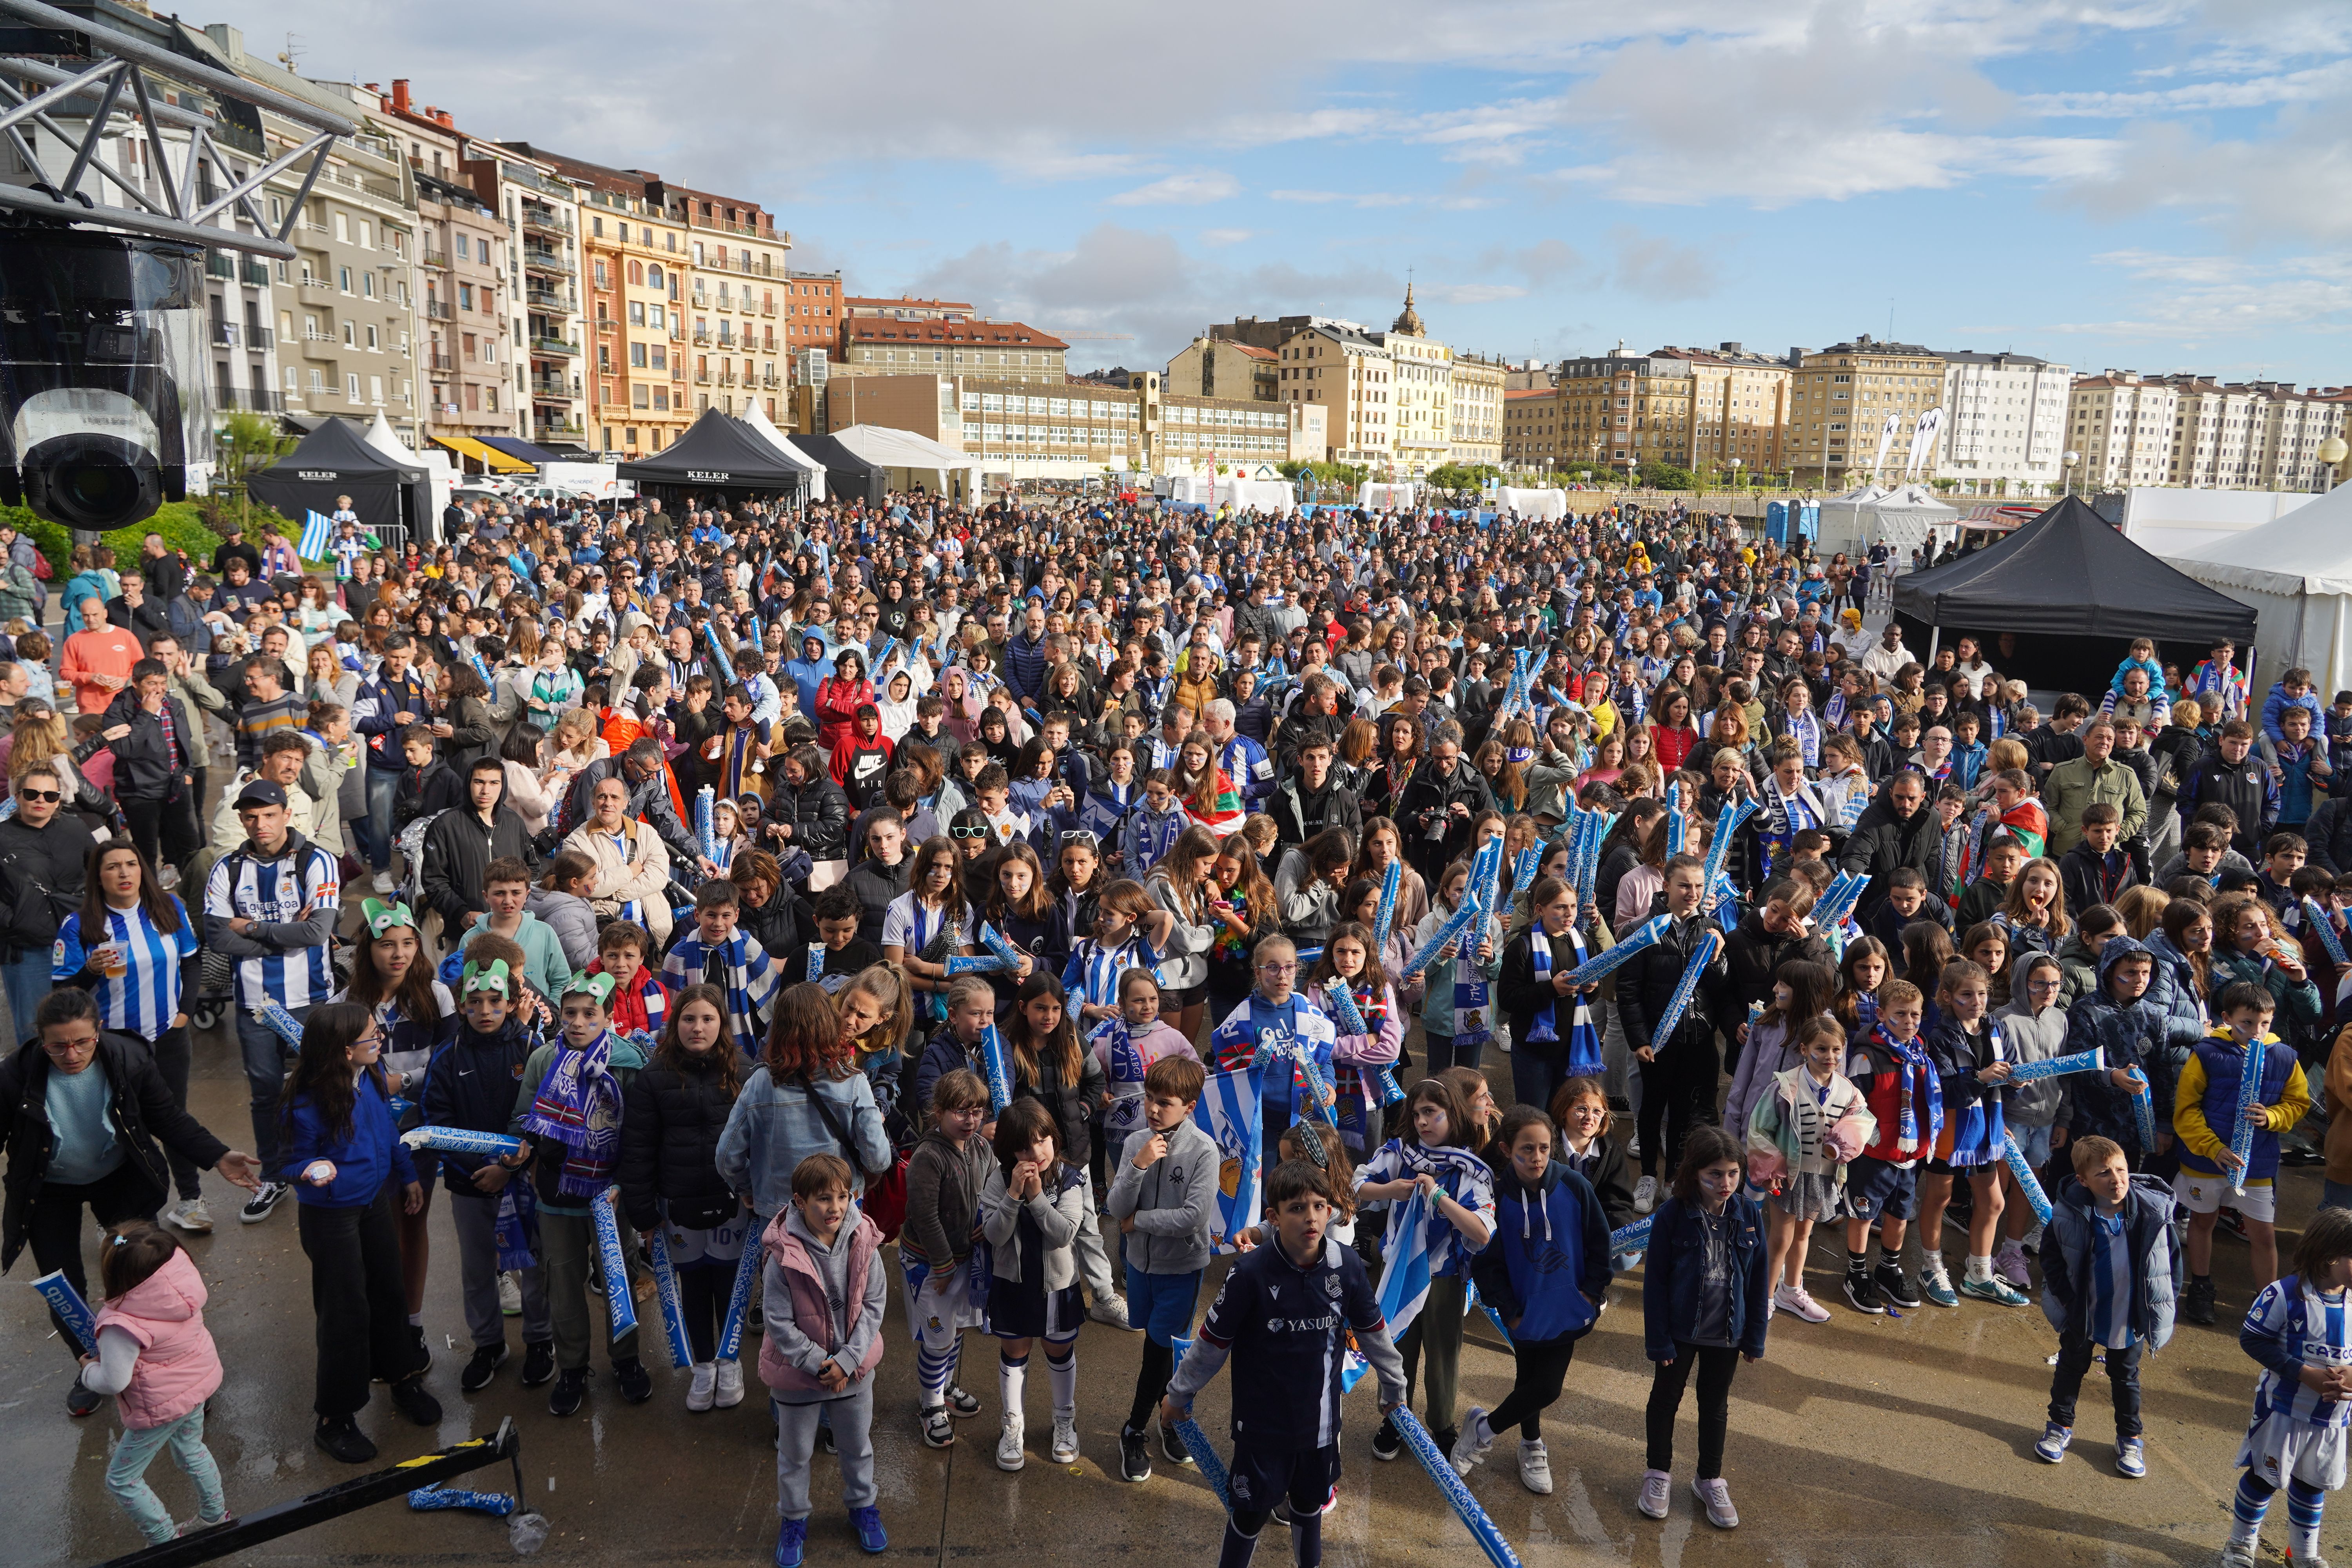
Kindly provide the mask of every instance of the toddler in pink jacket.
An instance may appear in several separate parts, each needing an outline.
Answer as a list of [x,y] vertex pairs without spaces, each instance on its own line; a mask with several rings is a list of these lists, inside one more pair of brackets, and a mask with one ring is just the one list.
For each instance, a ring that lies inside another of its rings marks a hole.
[[[95,1319],[97,1353],[85,1357],[80,1382],[94,1392],[115,1396],[124,1430],[107,1469],[106,1483],[151,1545],[229,1522],[220,1473],[203,1439],[205,1402],[222,1383],[222,1364],[202,1314],[208,1294],[194,1261],[168,1233],[150,1222],[133,1221],[113,1228],[101,1242],[100,1272],[104,1301]],[[197,1489],[198,1518],[179,1526],[143,1477],[151,1463],[166,1447]]]

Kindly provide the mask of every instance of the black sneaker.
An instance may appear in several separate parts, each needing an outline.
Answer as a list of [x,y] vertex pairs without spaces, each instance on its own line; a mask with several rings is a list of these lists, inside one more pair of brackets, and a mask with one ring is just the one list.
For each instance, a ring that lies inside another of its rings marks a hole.
[[1866,1270],[1849,1269],[1844,1276],[1843,1291],[1850,1303],[1857,1311],[1870,1315],[1885,1315],[1885,1304],[1877,1284]]
[[393,1384],[389,1389],[392,1402],[404,1416],[420,1426],[436,1426],[442,1419],[443,1411],[439,1402],[422,1387],[422,1374],[418,1373]]
[[1197,1463],[1174,1429],[1162,1422],[1158,1425],[1163,1458],[1168,1463],[1181,1467],[1192,1467]]
[[70,1415],[78,1418],[86,1417],[93,1414],[103,1405],[105,1396],[87,1387],[77,1377],[68,1388],[66,1403]]
[[502,1342],[497,1345],[478,1347],[460,1374],[460,1390],[469,1394],[478,1392],[492,1382],[499,1368],[503,1365],[509,1354],[508,1346]]
[[1899,1265],[1890,1261],[1882,1261],[1874,1271],[1874,1281],[1888,1305],[1906,1310],[1915,1309],[1921,1305],[1921,1298]]
[[374,1444],[360,1432],[351,1415],[320,1418],[314,1430],[314,1443],[340,1462],[352,1465],[362,1464],[375,1458],[378,1451]]
[[417,1374],[429,1369],[432,1360],[424,1328],[420,1325],[409,1325],[416,1359],[413,1370]]
[[550,1414],[559,1416],[568,1416],[576,1413],[584,1400],[585,1385],[589,1376],[589,1368],[581,1368],[561,1370],[549,1400]]
[[288,1194],[290,1189],[286,1184],[275,1181],[263,1181],[240,1209],[241,1223],[252,1224],[266,1220],[275,1208]]
[[639,1358],[632,1357],[614,1363],[613,1370],[620,1392],[628,1403],[642,1403],[650,1398],[652,1392],[652,1379]]
[[1149,1479],[1152,1474],[1145,1434],[1130,1426],[1122,1426],[1119,1436],[1122,1480],[1139,1483]]
[[764,1334],[764,1322],[763,1303],[755,1300],[749,1304],[745,1322],[746,1331],[755,1334]]
[[2210,1277],[2201,1280],[2192,1279],[2181,1293],[2179,1304],[2179,1316],[2188,1321],[2202,1326],[2210,1326],[2216,1319],[2216,1289]]
[[550,1381],[556,1373],[552,1341],[525,1342],[525,1359],[520,1380],[521,1385],[527,1388],[539,1386]]
[[1445,1427],[1436,1431],[1431,1435],[1441,1455],[1451,1455],[1459,1438],[1458,1427]]
[[1384,1418],[1371,1440],[1371,1454],[1375,1459],[1384,1462],[1392,1461],[1400,1458],[1404,1447],[1402,1436],[1391,1419]]

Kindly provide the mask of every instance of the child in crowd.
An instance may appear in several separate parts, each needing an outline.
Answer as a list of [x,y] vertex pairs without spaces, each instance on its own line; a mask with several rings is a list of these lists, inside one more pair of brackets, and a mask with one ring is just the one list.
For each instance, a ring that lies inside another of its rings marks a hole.
[[2151,691],[2161,690],[2164,686],[2164,671],[2157,659],[2154,641],[2146,637],[2136,637],[2129,644],[2126,656],[2117,666],[2110,683],[2109,690],[2119,696],[2125,692],[2125,678],[2135,669],[2146,676]]
[[[1329,1084],[1337,1029],[1312,999],[1295,991],[1298,972],[1296,944],[1287,937],[1273,934],[1257,941],[1253,952],[1254,989],[1210,1035],[1213,1072],[1256,1065],[1261,1049],[1274,1046],[1298,1052],[1311,1067],[1311,1076],[1324,1085]],[[1273,1145],[1304,1103],[1304,1097],[1319,1090],[1296,1082],[1300,1074],[1296,1071],[1261,1074],[1265,1085],[1261,1102],[1263,1147]]]
[[992,1142],[995,1157],[987,1172],[979,1202],[982,1228],[992,1249],[992,1269],[985,1307],[987,1331],[1000,1341],[1000,1388],[1003,1407],[996,1462],[1003,1471],[1018,1471],[1025,1466],[1024,1394],[1030,1351],[1042,1339],[1052,1392],[1053,1425],[1050,1460],[1057,1466],[1074,1464],[1080,1455],[1076,1419],[1076,1342],[1085,1311],[1078,1286],[1075,1244],[1080,1228],[1092,1225],[1084,1168],[1066,1158],[1061,1121],[1044,1102],[1019,1096],[998,1114]]
[[[1985,967],[1963,958],[1946,966],[1939,979],[1937,1024],[1928,1038],[1928,1052],[1940,1080],[1945,1131],[1921,1185],[1922,1294],[1939,1307],[1957,1306],[1959,1294],[2002,1306],[2024,1307],[2028,1300],[1991,1270],[1991,1255],[2003,1204],[1997,1173],[2004,1163],[2006,1084],[2013,1065],[1997,1021],[1990,1016],[1991,982]],[[1941,1226],[1956,1179],[1968,1182],[1970,1202],[1964,1279],[1955,1292],[1941,1259]]]
[[425,1363],[408,1323],[401,1283],[395,1208],[419,1213],[425,1200],[407,1150],[398,1140],[380,1058],[384,1037],[366,1006],[332,1001],[314,1007],[304,1021],[299,1054],[281,1099],[280,1165],[273,1176],[296,1186],[302,1247],[311,1265],[316,1349],[315,1443],[346,1465],[364,1463],[378,1452],[352,1419],[369,1403],[371,1380],[387,1382],[394,1406],[417,1426],[437,1426],[442,1406],[423,1386]]
[[735,1405],[744,1397],[740,1362],[717,1359],[717,1346],[744,1246],[751,1242],[743,1205],[716,1168],[716,1149],[744,1077],[740,1058],[725,1039],[724,998],[711,986],[697,984],[680,992],[653,1058],[627,1087],[618,1174],[625,1216],[641,1236],[660,1232],[675,1277],[692,1362],[686,1407],[694,1412]]
[[[224,1380],[220,1356],[203,1318],[209,1293],[193,1260],[168,1232],[152,1223],[132,1219],[108,1231],[100,1247],[99,1268],[102,1297],[96,1319],[96,1353],[85,1356],[79,1383],[94,1394],[115,1396],[124,1428],[106,1468],[106,1485],[151,1546],[231,1523],[218,1466],[203,1440],[207,1402]],[[197,1492],[198,1516],[184,1525],[177,1524],[144,1478],[153,1459],[167,1447]]]
[[1670,1195],[1654,1218],[1643,1272],[1644,1350],[1655,1371],[1646,1413],[1647,1466],[1636,1505],[1648,1518],[1664,1519],[1669,1512],[1675,1423],[1685,1387],[1696,1371],[1700,1451],[1693,1489],[1713,1526],[1735,1529],[1739,1521],[1721,1473],[1731,1385],[1739,1360],[1761,1361],[1771,1311],[1764,1220],[1759,1205],[1740,1191],[1744,1176],[1741,1144],[1720,1127],[1700,1126],[1686,1137]]
[[[1478,1066],[1497,1008],[1489,1008],[1485,1027],[1465,1039],[1460,1032],[1465,1026],[1456,1017],[1456,999],[1472,997],[1481,985],[1491,988],[1498,982],[1503,950],[1499,945],[1500,923],[1491,919],[1446,944],[1426,968],[1423,1019],[1428,1066],[1433,1072],[1452,1065]],[[1417,949],[1457,911],[1467,890],[1469,862],[1456,859],[1438,875],[1432,908],[1418,928],[1411,931],[1409,946]],[[1539,1049],[1546,1044],[1558,1047],[1558,1039],[1528,1045],[1525,1036],[1515,1036],[1525,1048]]]
[[772,955],[780,987],[812,981],[830,996],[836,996],[854,976],[884,959],[879,945],[860,938],[863,908],[856,889],[846,881],[820,891],[810,908],[818,941],[791,952]]
[[1544,1111],[1518,1105],[1505,1114],[1489,1161],[1496,1195],[1496,1239],[1472,1264],[1480,1299],[1498,1314],[1509,1333],[1516,1371],[1512,1391],[1491,1413],[1473,1404],[1448,1457],[1457,1473],[1465,1477],[1501,1431],[1519,1428],[1518,1463],[1522,1484],[1532,1493],[1549,1496],[1553,1486],[1539,1418],[1559,1397],[1578,1342],[1597,1321],[1612,1276],[1608,1222],[1595,1188],[1567,1161],[1554,1158],[1553,1125]]
[[[840,1460],[844,1497],[859,1545],[869,1555],[888,1549],[879,1515],[871,1431],[875,1370],[882,1357],[887,1280],[879,1258],[880,1232],[856,1207],[855,1172],[839,1155],[819,1152],[803,1157],[793,1173],[791,1206],[762,1233],[765,1316],[760,1355],[760,1374],[770,1392],[777,1429],[777,1483],[781,1523],[773,1560],[779,1568],[799,1568],[804,1558],[810,1503],[810,1468],[820,1422],[828,1428]],[[711,1055],[729,1056],[712,1030]]]
[[[2172,1075],[2164,1042],[2164,1020],[2141,1004],[2148,990],[2154,962],[2147,947],[2119,932],[2109,938],[2098,954],[2099,987],[2069,1007],[2064,1055],[2098,1049],[2104,1052],[2105,1070],[2067,1075],[2055,1125],[2066,1129],[2069,1139],[2099,1134],[2118,1144],[2141,1163],[2170,1148],[2173,1139],[2168,1117],[2160,1113],[2173,1102]],[[2151,1137],[2143,1139],[2133,1102],[2140,1094],[2147,1095]]]
[[[1773,1072],[1743,1123],[1752,1180],[1770,1190],[1766,1210],[1769,1229],[1767,1277],[1772,1283],[1771,1308],[1815,1324],[1831,1316],[1803,1288],[1803,1266],[1814,1224],[1834,1220],[1843,1215],[1847,1166],[1870,1142],[1876,1128],[1862,1092],[1840,1069],[1845,1058],[1844,1034],[1832,1019],[1816,1013],[1801,1020],[1794,1037],[1797,1065]],[[1819,967],[1792,962],[1782,970]]]
[[2254,1394],[2254,1415],[2237,1460],[2245,1468],[2235,1491],[2231,1533],[2220,1559],[2224,1568],[2252,1568],[2264,1514],[2282,1481],[2288,1490],[2290,1562],[2318,1563],[2318,1537],[2326,1492],[2342,1488],[2346,1475],[2347,1427],[2352,1427],[2352,1311],[2347,1311],[2347,1286],[2352,1286],[2352,1211],[2322,1207],[2306,1225],[2294,1253],[2294,1272],[2267,1286],[2257,1298],[2240,1331],[2240,1344],[2263,1368]]
[[572,966],[553,929],[525,908],[532,887],[530,870],[523,861],[510,857],[491,861],[483,874],[487,915],[467,927],[457,946],[464,950],[485,934],[496,934],[516,942],[526,952],[525,979],[544,995],[560,996],[572,981]]
[[[1118,1146],[1118,1166],[1105,1206],[1122,1232],[1129,1321],[1146,1334],[1130,1413],[1120,1432],[1121,1476],[1129,1482],[1142,1482],[1151,1475],[1145,1425],[1163,1399],[1174,1369],[1173,1339],[1189,1336],[1202,1277],[1212,1254],[1211,1237],[1221,1163],[1216,1144],[1192,1117],[1205,1081],[1205,1072],[1188,1047],[1153,1060],[1142,1078],[1139,1122]],[[1160,1434],[1161,1453],[1169,1462],[1181,1466],[1192,1462],[1180,1441],[1163,1426]]]
[[[1330,931],[1323,954],[1307,978],[1307,992],[1334,1021],[1333,1071],[1337,1101],[1331,1111],[1352,1154],[1360,1157],[1376,1140],[1382,1109],[1375,1073],[1399,1061],[1407,1021],[1373,953],[1371,930],[1353,921],[1344,921]],[[1363,1026],[1363,1032],[1350,1032],[1342,1021],[1344,1012],[1332,998],[1343,991]]]
[[1139,881],[1122,879],[1105,886],[1095,900],[1091,934],[1075,943],[1060,979],[1077,1012],[1080,1032],[1088,1035],[1120,1013],[1119,992],[1124,976],[1140,967],[1147,973],[1158,966],[1161,956],[1152,933],[1163,939],[1173,921],[1172,914],[1157,907]]
[[662,965],[662,981],[672,992],[698,981],[718,985],[728,999],[729,1036],[748,1061],[758,1058],[781,984],[781,967],[754,937],[738,928],[740,913],[740,893],[732,882],[715,879],[698,888],[694,906],[696,930],[674,944]]
[[[1906,1228],[1917,1201],[1917,1167],[1922,1160],[1933,1158],[1945,1115],[1934,1066],[1919,1036],[1925,1001],[1917,985],[1897,979],[1881,986],[1876,1022],[1850,1046],[1844,1073],[1864,1094],[1875,1134],[1849,1167],[1845,1199],[1847,1271],[1843,1289],[1856,1311],[1883,1316],[1890,1303],[1906,1310],[1920,1304],[1901,1264]],[[1880,1258],[1874,1270],[1869,1267],[1867,1250],[1873,1220],[1878,1223]]]
[[[587,1285],[592,1269],[603,1278],[590,1204],[613,1184],[620,1153],[625,1095],[647,1058],[638,1044],[612,1033],[605,1005],[615,984],[609,974],[578,977],[558,1000],[561,1035],[533,1051],[524,1068],[509,1131],[530,1142],[544,1278],[555,1341],[557,1380],[549,1400],[550,1413],[563,1417],[576,1413],[585,1397],[591,1342]],[[637,1329],[611,1336],[611,1365],[617,1385],[628,1403],[642,1403],[652,1395],[651,1379],[637,1354]]]
[[1150,1069],[1162,1060],[1176,1057],[1199,1061],[1192,1044],[1160,1017],[1161,993],[1150,968],[1134,968],[1119,974],[1117,990],[1118,1015],[1093,1028],[1088,1045],[1101,1068],[1108,1098],[1100,1120],[1109,1152],[1115,1156],[1118,1148],[1147,1124],[1147,1083]]
[[[927,1131],[910,1155],[907,1175],[907,1212],[898,1243],[909,1323],[917,1342],[920,1431],[926,1445],[937,1448],[955,1441],[952,1421],[978,1415],[980,1402],[955,1384],[962,1330],[981,1322],[968,1268],[981,1233],[977,1204],[992,1161],[981,1135],[989,1115],[989,1091],[982,1075],[959,1066],[938,1075],[930,1083]],[[989,994],[983,984],[979,993],[984,1005]]]
[[[2294,1050],[2270,1032],[2275,1007],[2270,991],[2243,979],[2230,984],[2218,999],[2220,1019],[2180,1069],[2172,1117],[2181,1166],[2176,1192],[2189,1217],[2185,1245],[2189,1275],[2180,1313],[2193,1323],[2210,1324],[2216,1310],[2210,1260],[2219,1210],[2226,1205],[2239,1212],[2249,1249],[2249,1268],[2257,1291],[2277,1276],[2276,1177],[2280,1161],[2280,1133],[2293,1129],[2311,1109],[2311,1095]],[[2252,1061],[2261,1079],[2245,1115],[2253,1129],[2249,1153],[2242,1158],[2232,1147],[2242,1079]],[[2235,1173],[2244,1167],[2243,1190],[2235,1190]]]
[[1553,1158],[1587,1179],[1601,1205],[1608,1228],[1613,1232],[1633,1222],[1634,1215],[1630,1165],[1623,1143],[1612,1136],[1614,1121],[1601,1080],[1596,1078],[1574,1078],[1564,1084],[1549,1107],[1555,1131]]
[[916,1066],[910,1119],[919,1125],[937,1080],[946,1072],[963,1068],[987,1079],[983,1044],[986,1030],[995,1022],[995,993],[984,975],[965,973],[950,982],[946,993],[946,1019],[931,1031]]
[[609,974],[615,982],[610,999],[614,1031],[625,1035],[642,1033],[660,1037],[666,1028],[672,991],[658,973],[645,963],[653,942],[646,929],[629,921],[613,921],[599,932],[594,960],[585,967],[585,974]]
[[[1417,1364],[1426,1351],[1428,1419],[1441,1451],[1450,1451],[1457,1436],[1454,1408],[1470,1257],[1486,1247],[1496,1225],[1492,1173],[1476,1152],[1483,1144],[1471,1112],[1446,1080],[1431,1077],[1415,1084],[1403,1105],[1404,1131],[1381,1147],[1354,1173],[1356,1201],[1391,1203],[1382,1249],[1393,1267],[1407,1223],[1419,1223],[1431,1279],[1424,1306],[1402,1329],[1398,1342],[1408,1402]],[[1371,1442],[1374,1458],[1386,1461],[1401,1456],[1403,1439],[1392,1422],[1384,1421]],[[1418,1209],[1408,1201],[1418,1193],[1424,1202]]]
[[[1349,1334],[1374,1371],[1383,1415],[1401,1407],[1406,1396],[1402,1365],[1362,1262],[1328,1234],[1339,1198],[1332,1176],[1307,1161],[1286,1160],[1273,1171],[1266,1183],[1273,1245],[1256,1247],[1234,1266],[1162,1400],[1161,1420],[1169,1427],[1189,1418],[1192,1401],[1230,1357],[1234,1363],[1228,1518],[1218,1568],[1249,1568],[1259,1533],[1278,1505],[1286,1502],[1295,1561],[1311,1567],[1321,1561],[1321,1523],[1340,1476],[1341,1381]],[[1297,1314],[1280,1307],[1285,1290],[1296,1300],[1330,1304],[1328,1310]]]
[[[536,1387],[555,1376],[553,1333],[543,1269],[528,1250],[534,1205],[528,1183],[513,1180],[529,1160],[528,1153],[495,1158],[448,1152],[438,1154],[439,1173],[452,1194],[451,1219],[457,1239],[463,1305],[474,1352],[460,1377],[460,1389],[472,1394],[487,1387],[509,1354],[500,1301],[500,1275],[510,1272],[520,1296],[525,1352],[522,1386]],[[517,1007],[524,994],[520,970],[491,951],[520,952],[496,939],[472,955],[460,974],[457,1036],[436,1060],[423,1089],[424,1121],[428,1125],[503,1135],[513,1118],[515,1084],[542,1037]]]
[[[2011,1059],[2021,1065],[2055,1058],[2065,1050],[2066,1014],[2060,1001],[2064,984],[2061,962],[2046,953],[2028,953],[2012,965],[2010,1004],[1999,1012],[1998,1022]],[[2045,1078],[2010,1085],[2005,1093],[2004,1125],[2033,1171],[2048,1166],[2053,1151],[2053,1126],[2063,1094],[2060,1079]],[[2003,1240],[1992,1261],[1993,1270],[2017,1291],[2027,1291],[2032,1282],[2026,1257],[2040,1250],[2043,1227],[2005,1163],[1997,1167],[2003,1192]]]
[[2036,1456],[2053,1464],[2061,1462],[2073,1436],[2076,1400],[2095,1353],[2103,1356],[2111,1386],[2116,1417],[2117,1473],[2137,1479],[2146,1477],[2138,1378],[2142,1351],[2160,1350],[2171,1336],[2180,1249],[2171,1226],[2172,1200],[2160,1179],[2132,1174],[2125,1152],[2110,1140],[2094,1135],[2076,1141],[2068,1151],[2074,1175],[2053,1194],[2043,1254],[2043,1311],[2061,1337],[2045,1431],[2035,1446]]

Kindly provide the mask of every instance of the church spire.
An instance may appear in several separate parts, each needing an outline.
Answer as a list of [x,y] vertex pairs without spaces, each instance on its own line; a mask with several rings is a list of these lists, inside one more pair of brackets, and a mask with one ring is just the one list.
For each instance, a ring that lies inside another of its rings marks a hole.
[[1392,323],[1391,331],[1417,337],[1424,335],[1423,321],[1414,306],[1412,283],[1409,280],[1403,308]]

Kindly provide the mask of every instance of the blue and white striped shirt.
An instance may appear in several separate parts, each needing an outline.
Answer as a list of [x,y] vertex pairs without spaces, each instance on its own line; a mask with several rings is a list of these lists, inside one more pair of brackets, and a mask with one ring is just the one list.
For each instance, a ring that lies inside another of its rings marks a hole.
[[[2259,1292],[2242,1328],[2242,1342],[2262,1337],[2270,1340],[2302,1366],[2341,1367],[2352,1364],[2352,1317],[2347,1316],[2347,1295],[2325,1296],[2308,1289],[2298,1276],[2290,1275]],[[2266,1364],[2256,1386],[2254,1422],[2278,1417],[2298,1426],[2341,1427],[2352,1423],[2352,1402],[2327,1399],[2304,1384],[2298,1377]]]
[[[126,910],[106,908],[107,931],[85,942],[79,912],[66,917],[53,949],[52,980],[62,984],[87,967],[98,967],[100,979],[90,989],[105,1028],[133,1034],[153,1044],[167,1030],[180,1009],[182,963],[197,953],[199,943],[186,910],[176,895],[167,895],[179,914],[178,931],[168,935],[159,931],[142,905]],[[111,942],[123,973],[118,977],[97,964],[95,950]]]
[[2132,1327],[2133,1284],[2125,1213],[2119,1211],[2112,1216],[2094,1212],[2090,1220],[2090,1310],[2088,1324],[2093,1343],[2111,1349],[2127,1349],[2137,1340]]
[[[273,860],[235,852],[216,862],[207,880],[204,903],[207,918],[241,916],[265,924],[293,922],[304,910],[339,908],[341,891],[335,857],[313,845],[304,845],[299,853]],[[238,959],[236,968],[235,1000],[239,1010],[257,1007],[265,1000],[275,1001],[290,1010],[327,1000],[335,987],[327,943]]]

